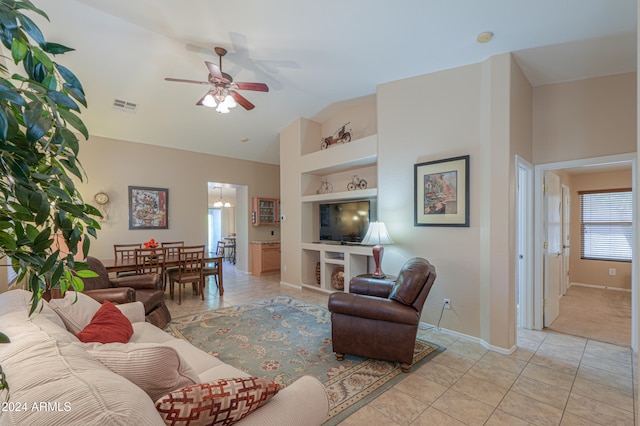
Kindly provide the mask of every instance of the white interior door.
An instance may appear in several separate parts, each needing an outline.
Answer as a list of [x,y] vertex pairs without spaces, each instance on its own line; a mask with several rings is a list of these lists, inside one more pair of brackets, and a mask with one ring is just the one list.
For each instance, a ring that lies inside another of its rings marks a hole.
[[562,184],[562,245],[561,249],[562,255],[561,284],[561,293],[564,297],[568,289],[570,280],[569,273],[570,243],[570,190],[568,186]]
[[545,171],[544,181],[545,183],[544,202],[545,208],[545,222],[544,226],[546,239],[544,246],[544,326],[547,327],[556,319],[559,314],[559,303],[561,295],[561,266],[562,262],[561,221],[562,198],[561,193],[560,180],[557,175],[549,171]]

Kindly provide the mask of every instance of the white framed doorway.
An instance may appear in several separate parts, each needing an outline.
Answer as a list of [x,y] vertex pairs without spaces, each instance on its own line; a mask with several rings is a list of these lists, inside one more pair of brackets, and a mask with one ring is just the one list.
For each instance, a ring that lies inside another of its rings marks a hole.
[[[543,196],[544,175],[546,171],[568,169],[579,167],[587,167],[610,164],[627,163],[631,165],[632,171],[633,190],[635,186],[637,171],[636,152],[609,156],[544,164],[534,166],[534,255],[533,278],[533,299],[526,302],[533,310],[533,328],[540,330],[544,327],[544,279],[543,258],[545,251],[543,245],[545,238],[543,224],[544,207]],[[631,295],[632,312],[631,317],[631,346],[634,351],[638,351],[638,308],[640,299],[638,293],[637,260],[635,255],[632,264]],[[634,189],[634,218],[638,218],[637,198],[636,191]],[[636,234],[637,224],[634,220],[633,227],[634,227],[632,247],[637,248]]]
[[516,287],[517,327],[533,329],[533,305],[526,302],[533,299],[533,174],[533,165],[516,155],[516,188],[517,192],[516,211],[517,246],[516,261]]

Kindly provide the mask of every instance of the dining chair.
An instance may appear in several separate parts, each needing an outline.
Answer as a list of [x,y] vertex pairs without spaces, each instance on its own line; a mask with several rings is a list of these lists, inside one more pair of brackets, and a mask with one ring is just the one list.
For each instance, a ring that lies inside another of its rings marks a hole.
[[[114,244],[114,257],[116,261],[122,262],[135,261],[135,249],[142,248],[142,243],[133,243],[131,244]],[[117,272],[116,276],[120,277],[121,276],[135,275],[137,271],[133,270],[131,271]]]
[[136,274],[138,275],[155,273],[160,275],[163,280],[164,268],[164,264],[166,256],[166,248],[137,248],[135,251],[135,256]]
[[[174,241],[172,242],[162,242],[160,246],[166,249],[165,253],[167,257],[178,257],[178,247],[184,247],[184,241]],[[164,287],[163,287],[166,291],[166,285],[168,278],[169,272],[177,269],[177,266],[173,266],[169,267],[165,267]]]
[[178,284],[178,304],[181,305],[182,289],[186,283],[192,283],[194,292],[201,295],[202,300],[204,300],[204,276],[203,274],[205,245],[197,245],[195,246],[188,246],[178,247],[178,268],[169,273],[169,279],[170,296],[173,301],[174,297],[174,284]]

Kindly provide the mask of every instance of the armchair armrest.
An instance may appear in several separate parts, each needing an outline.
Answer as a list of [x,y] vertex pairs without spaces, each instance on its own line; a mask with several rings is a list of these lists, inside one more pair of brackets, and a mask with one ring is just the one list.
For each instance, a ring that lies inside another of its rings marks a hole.
[[355,277],[350,280],[349,287],[349,293],[373,296],[383,298],[388,298],[395,284],[394,282],[382,279],[362,277]]
[[359,317],[367,319],[378,320],[411,325],[415,325],[419,323],[420,317],[419,313],[411,306],[404,305],[393,300],[389,299],[349,293],[332,293],[329,298],[328,305],[329,311],[336,314]]
[[82,292],[102,304],[106,300],[107,300],[115,304],[122,304],[134,302],[136,299],[134,289],[130,287],[121,287],[117,288],[110,288],[87,290]]
[[160,279],[160,275],[156,273],[149,273],[151,274],[146,274],[127,276],[113,278],[109,281],[116,287],[131,287],[134,289],[161,289]]

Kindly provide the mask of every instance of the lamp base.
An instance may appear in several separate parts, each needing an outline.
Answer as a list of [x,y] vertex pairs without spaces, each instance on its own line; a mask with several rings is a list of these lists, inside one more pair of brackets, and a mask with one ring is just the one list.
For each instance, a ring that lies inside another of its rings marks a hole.
[[374,278],[381,279],[386,277],[386,274],[382,271],[381,267],[381,263],[384,251],[384,247],[381,245],[377,245],[372,248],[375,265],[375,270],[372,276]]

